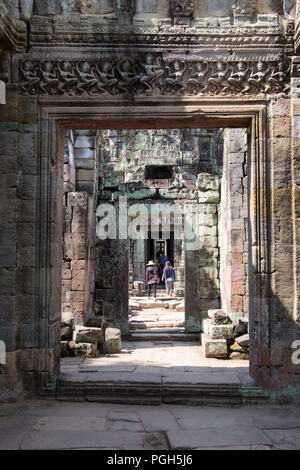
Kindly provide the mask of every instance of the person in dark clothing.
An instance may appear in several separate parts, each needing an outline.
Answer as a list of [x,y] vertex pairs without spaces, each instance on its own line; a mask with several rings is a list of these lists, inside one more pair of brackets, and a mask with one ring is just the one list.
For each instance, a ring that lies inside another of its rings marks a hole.
[[160,284],[162,278],[163,270],[158,259],[157,259],[155,263],[157,268],[159,280],[158,279],[158,284]]
[[167,261],[165,267],[163,271],[163,278],[165,281],[166,291],[167,295],[173,295],[173,287],[175,279],[175,271],[170,262],[171,261]]
[[150,298],[152,287],[153,287],[154,298],[156,298],[156,291],[157,283],[159,282],[159,278],[158,269],[153,261],[149,261],[146,271],[146,280],[148,287],[148,298]]

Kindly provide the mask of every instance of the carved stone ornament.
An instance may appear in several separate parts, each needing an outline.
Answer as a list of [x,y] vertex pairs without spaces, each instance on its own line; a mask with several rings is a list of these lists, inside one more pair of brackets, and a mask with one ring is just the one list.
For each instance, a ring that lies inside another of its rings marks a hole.
[[256,10],[256,0],[233,0],[233,2],[232,9],[235,16],[242,15],[250,16],[254,15],[254,14]]
[[194,10],[194,0],[171,0],[170,4],[170,8],[172,16],[177,17],[187,17],[191,16]]
[[133,58],[129,56],[115,58],[111,56],[97,60],[75,61],[51,60],[42,61],[29,60],[22,60],[19,65],[20,74],[19,89],[20,93],[26,95],[96,95],[105,94],[109,96],[126,95],[162,96],[181,95],[187,96],[202,95],[209,96],[222,95],[226,96],[237,95],[278,94],[286,93],[288,89],[290,69],[289,62],[284,62],[273,57],[269,58],[228,58],[216,57],[212,59],[198,55],[187,57],[179,54],[157,53],[148,53]]

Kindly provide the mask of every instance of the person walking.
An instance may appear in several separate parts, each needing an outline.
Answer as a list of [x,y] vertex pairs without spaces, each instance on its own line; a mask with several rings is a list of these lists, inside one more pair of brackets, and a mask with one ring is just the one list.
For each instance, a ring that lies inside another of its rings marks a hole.
[[171,261],[167,261],[165,267],[163,271],[163,280],[165,280],[165,284],[166,290],[167,295],[173,295],[173,287],[175,279],[175,271],[170,262]]
[[159,282],[159,278],[158,269],[156,265],[153,261],[149,261],[147,265],[146,272],[146,280],[148,287],[148,298],[150,298],[151,294],[152,286],[153,288],[153,292],[155,300],[156,298],[156,293],[157,283]]

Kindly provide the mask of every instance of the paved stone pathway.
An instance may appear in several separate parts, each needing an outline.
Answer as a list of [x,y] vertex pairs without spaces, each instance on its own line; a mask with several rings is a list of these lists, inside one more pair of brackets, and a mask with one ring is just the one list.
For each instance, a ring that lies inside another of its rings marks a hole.
[[75,380],[80,377],[82,382],[84,375],[90,374],[88,380],[96,380],[97,374],[102,374],[103,379],[107,374],[111,380],[115,376],[115,380],[137,380],[139,376],[146,376],[152,380],[190,383],[205,382],[213,384],[218,383],[246,383],[251,381],[248,371],[249,366],[248,361],[240,360],[230,360],[210,359],[204,358],[203,349],[198,343],[173,341],[146,341],[122,341],[122,353],[108,356],[102,356],[96,359],[86,358],[61,358],[61,376],[66,380]]
[[300,449],[300,409],[289,406],[248,406],[236,408],[189,407],[183,406],[163,405],[159,407],[78,403],[60,403],[45,400],[18,404],[0,405],[0,449],[86,449],[131,450],[210,449],[247,450]]

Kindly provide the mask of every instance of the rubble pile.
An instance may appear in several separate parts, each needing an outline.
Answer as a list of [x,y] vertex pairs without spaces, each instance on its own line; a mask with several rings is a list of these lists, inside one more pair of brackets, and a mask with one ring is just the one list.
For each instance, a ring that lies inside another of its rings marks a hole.
[[76,357],[81,356],[89,358],[94,358],[99,357],[101,353],[108,354],[112,354],[121,352],[121,333],[119,329],[113,328],[108,328],[104,331],[102,327],[75,325],[73,318],[68,318],[64,317],[61,323],[61,357]]
[[204,333],[201,334],[201,340],[205,356],[209,358],[249,359],[249,323],[247,318],[241,317],[232,322],[229,316],[222,310],[209,310],[208,313],[209,318],[205,320],[203,325]]

